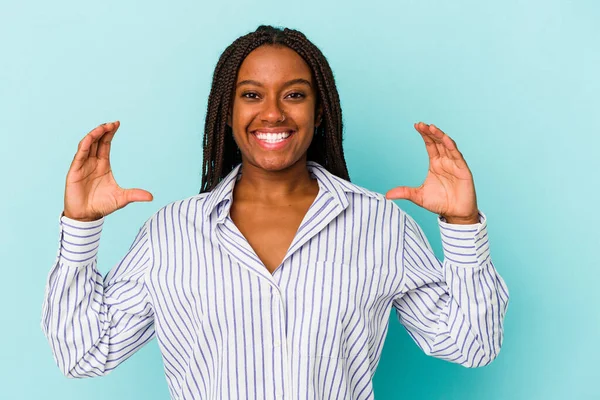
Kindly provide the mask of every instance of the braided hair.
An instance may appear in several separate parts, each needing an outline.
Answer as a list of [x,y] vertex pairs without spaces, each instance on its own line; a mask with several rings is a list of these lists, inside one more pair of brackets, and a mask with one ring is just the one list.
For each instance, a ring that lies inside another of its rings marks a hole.
[[282,29],[262,24],[255,31],[240,37],[227,47],[221,55],[215,68],[211,90],[209,94],[203,141],[203,164],[201,193],[211,191],[241,160],[241,153],[234,140],[231,128],[227,124],[229,114],[233,104],[233,96],[239,68],[250,52],[262,45],[274,45],[285,46],[297,52],[309,66],[316,82],[317,96],[317,107],[322,106],[323,117],[322,122],[317,128],[307,152],[307,159],[319,163],[331,173],[346,180],[350,181],[342,146],[342,115],[338,92],[336,87],[332,70],[322,52],[299,31],[286,28]]

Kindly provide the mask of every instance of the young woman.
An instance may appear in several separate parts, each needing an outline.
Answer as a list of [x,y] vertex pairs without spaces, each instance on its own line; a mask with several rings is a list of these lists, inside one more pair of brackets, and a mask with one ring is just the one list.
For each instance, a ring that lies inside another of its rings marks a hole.
[[[425,182],[418,188],[397,187],[384,196],[350,183],[342,148],[342,114],[332,71],[320,51],[299,31],[262,26],[254,32],[236,39],[222,54],[215,69],[205,124],[202,188],[198,194],[162,207],[144,223],[125,257],[103,278],[96,268],[96,256],[104,217],[132,202],[153,200],[150,193],[140,189],[121,189],[114,180],[109,161],[111,141],[120,125],[118,121],[98,126],[82,139],[67,176],[64,207],[60,220],[60,251],[48,278],[41,324],[60,370],[69,378],[106,375],[156,335],[161,350],[171,398],[290,399],[373,399],[372,379],[382,350],[392,306],[411,337],[425,353],[470,367],[485,366],[497,356],[503,339],[503,321],[508,301],[508,290],[491,261],[484,213],[478,211],[472,174],[453,140],[433,125],[414,124],[425,143],[431,164]],[[445,260],[438,260],[418,224],[391,200],[405,198],[438,215]]]

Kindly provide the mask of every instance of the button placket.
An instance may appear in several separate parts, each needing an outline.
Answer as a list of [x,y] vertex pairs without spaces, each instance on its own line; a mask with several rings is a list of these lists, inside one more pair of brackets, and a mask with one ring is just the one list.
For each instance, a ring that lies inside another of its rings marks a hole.
[[[285,303],[282,295],[278,288],[273,288],[274,291],[272,296],[274,303],[279,304],[279,306],[274,314],[278,316],[277,321],[278,325],[277,327],[273,327],[275,332],[278,332],[279,338],[276,337],[273,341],[272,345],[274,349],[280,350],[284,368],[284,386],[283,391],[279,391],[275,393],[277,399],[282,399],[285,393],[291,393],[291,378],[290,361],[287,337],[284,331],[285,322],[287,317],[286,312]],[[281,344],[287,344],[284,346]]]

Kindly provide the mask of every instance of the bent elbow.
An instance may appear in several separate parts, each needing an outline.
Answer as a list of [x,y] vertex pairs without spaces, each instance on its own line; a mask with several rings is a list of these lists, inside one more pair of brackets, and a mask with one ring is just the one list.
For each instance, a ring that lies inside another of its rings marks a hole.
[[478,352],[477,352],[471,357],[466,359],[459,364],[467,368],[479,368],[487,366],[491,364],[498,356],[500,348],[494,351],[490,351],[490,349],[485,349],[482,347],[480,347]]
[[88,364],[89,365],[85,368],[81,366],[82,363],[86,363],[85,359],[80,359],[71,369],[67,369],[59,367],[62,373],[66,378],[71,379],[78,379],[98,377],[107,375],[111,370],[101,370],[98,368]]

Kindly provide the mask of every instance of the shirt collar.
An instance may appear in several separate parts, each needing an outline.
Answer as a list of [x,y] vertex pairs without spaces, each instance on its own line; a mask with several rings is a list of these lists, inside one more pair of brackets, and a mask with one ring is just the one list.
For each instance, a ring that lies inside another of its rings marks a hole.
[[[312,176],[317,179],[319,186],[319,190],[329,195],[344,209],[348,206],[349,202],[347,193],[354,193],[361,194],[378,199],[381,195],[362,188],[331,173],[321,165],[314,161],[307,161],[307,169]],[[204,219],[208,220],[215,210],[217,210],[217,222],[222,222],[228,214],[231,203],[234,186],[241,176],[242,173],[241,162],[211,191],[208,194],[205,201],[203,211]]]

